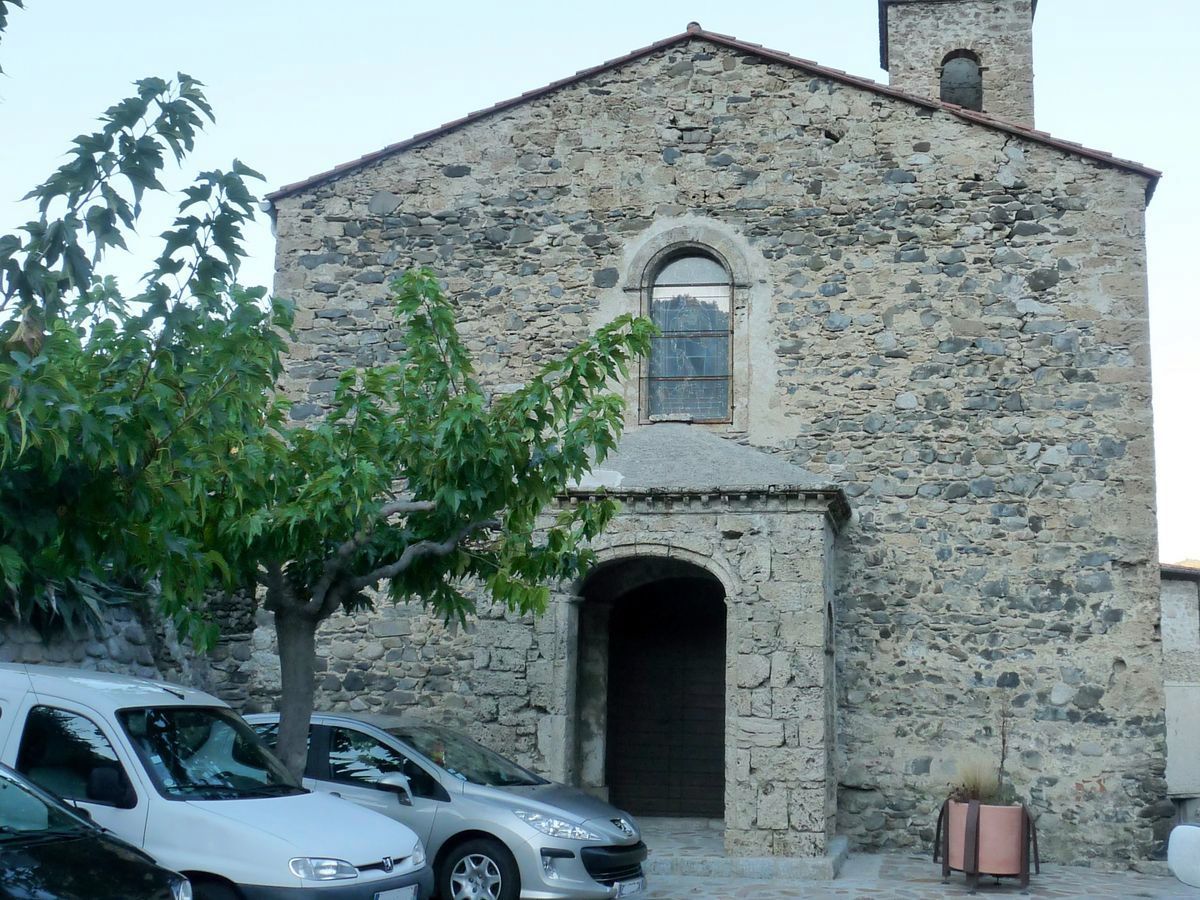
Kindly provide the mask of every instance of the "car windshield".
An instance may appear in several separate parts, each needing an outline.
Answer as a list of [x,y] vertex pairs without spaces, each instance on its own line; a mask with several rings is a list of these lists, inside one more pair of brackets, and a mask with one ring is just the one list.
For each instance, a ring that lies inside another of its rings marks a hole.
[[472,784],[500,787],[540,785],[548,782],[461,734],[450,730],[429,726],[398,726],[386,729],[390,734],[407,743],[420,753],[452,775]]
[[282,764],[269,752],[251,728],[230,710],[218,707],[178,707],[128,708],[117,713],[121,723],[161,793],[170,799],[213,800],[256,798],[305,793]]
[[7,772],[0,770],[0,845],[47,839],[52,837],[86,833],[92,830],[92,826],[61,808],[45,800],[34,791]]

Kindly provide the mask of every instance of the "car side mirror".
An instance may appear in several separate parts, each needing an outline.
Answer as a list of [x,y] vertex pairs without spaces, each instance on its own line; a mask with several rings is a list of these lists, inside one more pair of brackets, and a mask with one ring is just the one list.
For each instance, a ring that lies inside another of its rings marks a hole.
[[92,768],[87,781],[86,796],[89,801],[111,805],[120,808],[133,808],[136,804],[136,798],[131,786],[118,768],[106,765]]
[[412,806],[412,797],[410,783],[408,777],[398,771],[383,775],[375,784],[381,789],[396,794],[401,805]]

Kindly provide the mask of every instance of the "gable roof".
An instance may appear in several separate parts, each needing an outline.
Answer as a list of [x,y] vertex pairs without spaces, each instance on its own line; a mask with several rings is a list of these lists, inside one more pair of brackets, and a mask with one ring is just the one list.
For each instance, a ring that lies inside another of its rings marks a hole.
[[741,41],[731,36],[705,30],[693,21],[683,32],[572,75],[477,111],[302,180],[282,187],[266,195],[267,201],[276,201],[329,182],[380,160],[428,143],[461,128],[645,57],[665,48],[691,41],[703,41],[751,55],[814,75],[928,109],[941,110],[969,122],[1045,145],[1069,154],[1099,162],[1147,178],[1146,199],[1150,200],[1162,173],[1139,163],[1119,158],[1108,153],[1056,138],[1047,133],[949,103],[909,93],[753,43]]
[[[880,66],[885,70],[889,70],[888,31],[888,10],[890,6],[902,3],[917,2],[935,2],[939,3],[954,2],[959,2],[959,0],[879,0],[880,54]],[[1031,7],[1033,16],[1036,16],[1038,0],[1032,0]]]

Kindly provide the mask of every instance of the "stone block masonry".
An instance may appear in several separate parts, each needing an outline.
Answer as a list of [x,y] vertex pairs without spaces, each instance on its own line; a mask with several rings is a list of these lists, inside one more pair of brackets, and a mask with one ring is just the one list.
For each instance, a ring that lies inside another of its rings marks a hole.
[[[1122,862],[1151,855],[1166,785],[1145,273],[1144,177],[952,116],[695,40],[600,73],[277,201],[277,292],[299,305],[287,381],[297,419],[321,414],[340,367],[390,360],[403,340],[388,311],[387,280],[410,265],[434,266],[457,299],[461,328],[487,385],[506,391],[619,312],[640,310],[642,272],[630,270],[639,247],[676,227],[723,234],[736,253],[734,424],[704,427],[788,460],[840,485],[854,509],[828,578],[836,600],[836,748],[829,762],[839,793],[837,828],[859,848],[924,846],[959,758],[998,754],[997,711],[1006,699],[1014,712],[1009,772],[1035,808],[1045,857],[1062,862]],[[337,706],[424,707],[471,724],[477,735],[538,764],[549,761],[558,726],[543,725],[559,625],[554,617],[535,624],[485,609],[469,629],[451,629],[406,611],[340,620],[328,629],[321,701]],[[743,764],[802,775],[809,767],[799,732],[781,734],[750,712],[739,712],[728,743]],[[737,658],[738,690],[774,703],[804,702],[802,681],[774,687],[776,646]],[[765,791],[743,799],[729,824],[808,825],[810,805],[790,787],[787,801]],[[806,567],[809,547],[770,546],[771,565]],[[803,645],[794,647],[790,667],[811,683],[819,679]],[[803,621],[782,619],[769,627],[806,632]],[[659,520],[641,519],[648,542]]]

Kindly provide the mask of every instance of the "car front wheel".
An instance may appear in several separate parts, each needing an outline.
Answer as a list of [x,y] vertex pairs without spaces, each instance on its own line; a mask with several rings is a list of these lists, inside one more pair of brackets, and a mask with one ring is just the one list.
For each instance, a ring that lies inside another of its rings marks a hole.
[[465,842],[450,853],[442,864],[438,886],[443,900],[518,900],[520,893],[519,875],[515,860],[505,846],[497,840],[479,839]]

